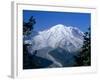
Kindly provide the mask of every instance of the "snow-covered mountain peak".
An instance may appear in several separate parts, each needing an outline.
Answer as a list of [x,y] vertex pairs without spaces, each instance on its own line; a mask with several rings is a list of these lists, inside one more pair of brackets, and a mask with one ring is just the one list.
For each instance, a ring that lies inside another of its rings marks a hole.
[[65,27],[66,26],[62,24],[58,24],[50,28],[55,29],[60,29]]
[[[84,34],[81,30],[76,27],[68,26],[66,26],[62,24],[58,24],[54,26],[47,30],[49,31],[46,32],[51,33],[54,35],[58,36],[63,35],[61,36],[66,35],[78,37],[82,39],[82,37]],[[43,31],[43,33],[44,33],[44,32]],[[57,34],[54,34],[55,33]]]
[[39,34],[33,37],[33,42],[32,40],[33,44],[33,50],[37,50],[47,47],[55,48],[59,47],[63,48],[68,51],[71,52],[69,51],[73,51],[77,50],[82,46],[83,42],[83,32],[78,29],[79,28],[73,27],[68,26],[70,27],[68,27],[62,24],[58,24],[54,26],[47,30],[46,30],[39,32]]
[[54,26],[49,29],[51,31],[59,31],[59,32],[63,31],[64,33],[65,30],[69,30],[66,28],[69,28],[62,24],[58,24]]
[[66,31],[72,33],[72,32],[76,32],[80,34],[81,33],[82,34],[84,33],[77,28],[78,27],[66,26],[62,24],[58,24],[54,26],[49,29],[51,31],[56,31],[54,30],[62,31]]

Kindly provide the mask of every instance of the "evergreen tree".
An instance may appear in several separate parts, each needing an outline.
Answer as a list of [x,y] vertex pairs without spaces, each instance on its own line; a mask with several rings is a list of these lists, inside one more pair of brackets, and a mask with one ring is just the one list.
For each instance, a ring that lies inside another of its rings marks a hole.
[[36,23],[35,18],[34,20],[33,16],[31,16],[28,22],[23,22],[23,35],[29,35],[34,28],[33,28]]
[[[30,69],[34,67],[35,67],[35,65],[33,61],[32,60],[32,55],[29,53],[28,48],[28,47],[32,45],[28,44],[25,44],[25,40],[23,38],[23,69]],[[31,33],[33,29],[34,25],[35,23],[36,25],[36,22],[34,18],[32,17],[34,16],[31,16],[28,22],[23,22],[23,35],[24,37],[28,37]]]
[[84,38],[83,45],[80,52],[78,56],[75,56],[75,57],[77,64],[76,66],[90,66],[91,64],[91,36],[90,27],[86,33],[85,31],[83,38]]

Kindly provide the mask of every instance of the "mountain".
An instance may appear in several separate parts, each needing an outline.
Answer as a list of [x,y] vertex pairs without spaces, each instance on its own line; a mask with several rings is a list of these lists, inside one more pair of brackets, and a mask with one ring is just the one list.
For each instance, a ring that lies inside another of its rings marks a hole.
[[47,47],[55,48],[60,47],[70,52],[76,51],[77,50],[82,46],[83,42],[83,34],[84,36],[83,32],[78,29],[79,28],[73,27],[66,27],[65,25],[59,24],[57,25],[56,25],[47,30],[46,30],[39,32],[39,34],[38,35],[33,37],[32,42],[36,44],[33,44],[33,50],[37,50]]
[[74,53],[78,53],[79,49],[82,47],[83,43],[83,37],[84,33],[82,31],[75,27],[70,26],[68,27],[62,24],[58,24],[54,26],[49,29],[42,31],[37,32],[37,35],[32,36],[34,33],[34,32],[31,34],[31,40],[26,40],[26,43],[29,43],[27,42],[31,43],[31,47],[29,47],[29,50],[31,54],[35,54],[34,53],[36,50],[37,52],[35,55],[39,57],[44,58],[53,62],[53,64],[48,66],[48,67],[52,67],[73,66],[75,64],[74,55],[77,55]]

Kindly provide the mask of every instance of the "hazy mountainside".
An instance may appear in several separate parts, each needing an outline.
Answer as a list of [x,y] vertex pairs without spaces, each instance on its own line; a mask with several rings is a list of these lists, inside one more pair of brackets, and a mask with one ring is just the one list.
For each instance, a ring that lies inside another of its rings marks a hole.
[[84,33],[77,28],[75,27],[65,27],[67,26],[60,24],[58,24],[54,26],[49,29],[43,31],[37,32],[34,33],[34,30],[33,32],[28,38],[25,38],[25,42],[26,44],[28,43],[32,45],[29,48],[30,53],[33,54],[34,54],[34,51],[37,51],[36,56],[44,58],[53,62],[52,64],[47,67],[55,67],[70,66],[74,65],[75,63],[73,56],[77,54],[74,53],[78,53],[78,50],[82,47],[83,43],[83,37]]

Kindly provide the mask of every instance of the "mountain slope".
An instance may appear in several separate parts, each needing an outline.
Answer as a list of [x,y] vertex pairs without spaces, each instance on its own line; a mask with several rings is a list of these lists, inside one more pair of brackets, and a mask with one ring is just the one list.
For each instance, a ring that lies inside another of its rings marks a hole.
[[[48,60],[54,63],[50,64],[52,65],[48,65],[48,67],[62,67],[71,66],[75,65],[75,62],[74,55],[78,55],[75,53],[78,53],[79,49],[82,47],[83,43],[83,34],[84,36],[83,32],[78,29],[79,28],[69,26],[68,28],[67,26],[60,24],[58,24],[54,26],[47,30],[42,31],[38,32],[37,31],[37,35],[34,35],[34,31],[30,36],[31,36],[31,40],[26,40],[26,43],[30,42],[29,43],[32,45],[29,48],[30,53],[34,55],[34,52],[38,52],[35,55],[38,57],[40,57]],[[43,62],[42,60],[41,62]],[[33,35],[35,36],[32,36]]]
[[[33,50],[37,50],[47,47],[55,48],[59,47],[63,48],[68,51],[70,52],[78,50],[82,45],[83,43],[83,31],[82,33],[79,29],[72,27],[67,27],[61,24],[57,24],[59,25],[56,25],[47,30],[39,32],[39,35],[38,35],[34,37],[33,36],[33,41],[35,44],[33,46]],[[73,51],[72,49],[73,47]]]

